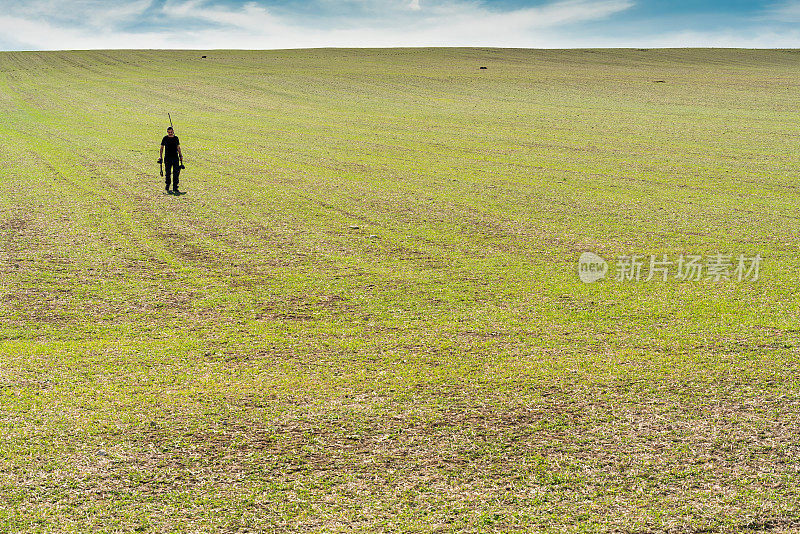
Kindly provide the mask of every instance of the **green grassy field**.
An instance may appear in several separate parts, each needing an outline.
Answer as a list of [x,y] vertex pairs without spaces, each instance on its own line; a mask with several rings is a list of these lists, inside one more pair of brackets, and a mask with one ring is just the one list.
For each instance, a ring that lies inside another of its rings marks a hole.
[[[800,532],[799,258],[800,56],[797,51],[667,50],[333,49],[253,52],[38,52],[0,53],[0,429],[0,532]],[[620,255],[759,254],[764,258],[758,281],[579,281],[577,258],[587,250],[613,261]],[[182,196],[165,195],[155,159],[170,112],[186,156]]]

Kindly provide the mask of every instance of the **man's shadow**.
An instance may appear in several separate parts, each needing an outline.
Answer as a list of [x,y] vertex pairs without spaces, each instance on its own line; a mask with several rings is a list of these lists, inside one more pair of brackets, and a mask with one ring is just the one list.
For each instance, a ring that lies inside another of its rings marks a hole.
[[165,194],[171,195],[174,196],[181,196],[187,194],[187,192],[185,191],[179,191],[177,192],[173,191],[165,192]]

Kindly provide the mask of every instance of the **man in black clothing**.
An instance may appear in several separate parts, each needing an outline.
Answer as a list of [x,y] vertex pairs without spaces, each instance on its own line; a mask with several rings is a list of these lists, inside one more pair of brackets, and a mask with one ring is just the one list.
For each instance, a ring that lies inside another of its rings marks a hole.
[[[178,137],[174,135],[173,127],[167,127],[167,136],[163,137],[161,144],[159,163],[163,162],[166,168],[166,191],[170,192],[170,183],[172,183],[174,193],[178,193],[178,187],[180,171],[183,167],[182,154]],[[171,176],[174,172],[174,177],[171,181]]]

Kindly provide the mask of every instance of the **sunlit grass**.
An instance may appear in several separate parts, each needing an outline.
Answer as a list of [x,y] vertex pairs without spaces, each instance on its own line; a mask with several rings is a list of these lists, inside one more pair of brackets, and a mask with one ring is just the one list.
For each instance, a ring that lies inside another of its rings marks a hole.
[[[395,49],[244,52],[64,52],[0,54],[0,333],[2,416],[0,530],[12,532],[292,532],[611,532],[789,532],[798,527],[798,214],[796,125],[798,57],[795,51]],[[576,259],[586,250],[611,260],[625,254],[759,254],[765,259],[759,281],[579,282]],[[155,158],[170,112],[187,158],[180,197],[165,195]]]

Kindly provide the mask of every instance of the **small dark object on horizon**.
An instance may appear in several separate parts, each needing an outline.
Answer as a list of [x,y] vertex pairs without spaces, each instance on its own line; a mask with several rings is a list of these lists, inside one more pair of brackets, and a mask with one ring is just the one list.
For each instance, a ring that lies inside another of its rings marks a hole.
[[204,55],[200,57],[204,59],[208,57]]
[[665,83],[665,80],[656,80],[652,83]]
[[481,70],[486,69],[489,67],[483,66],[480,67]]

